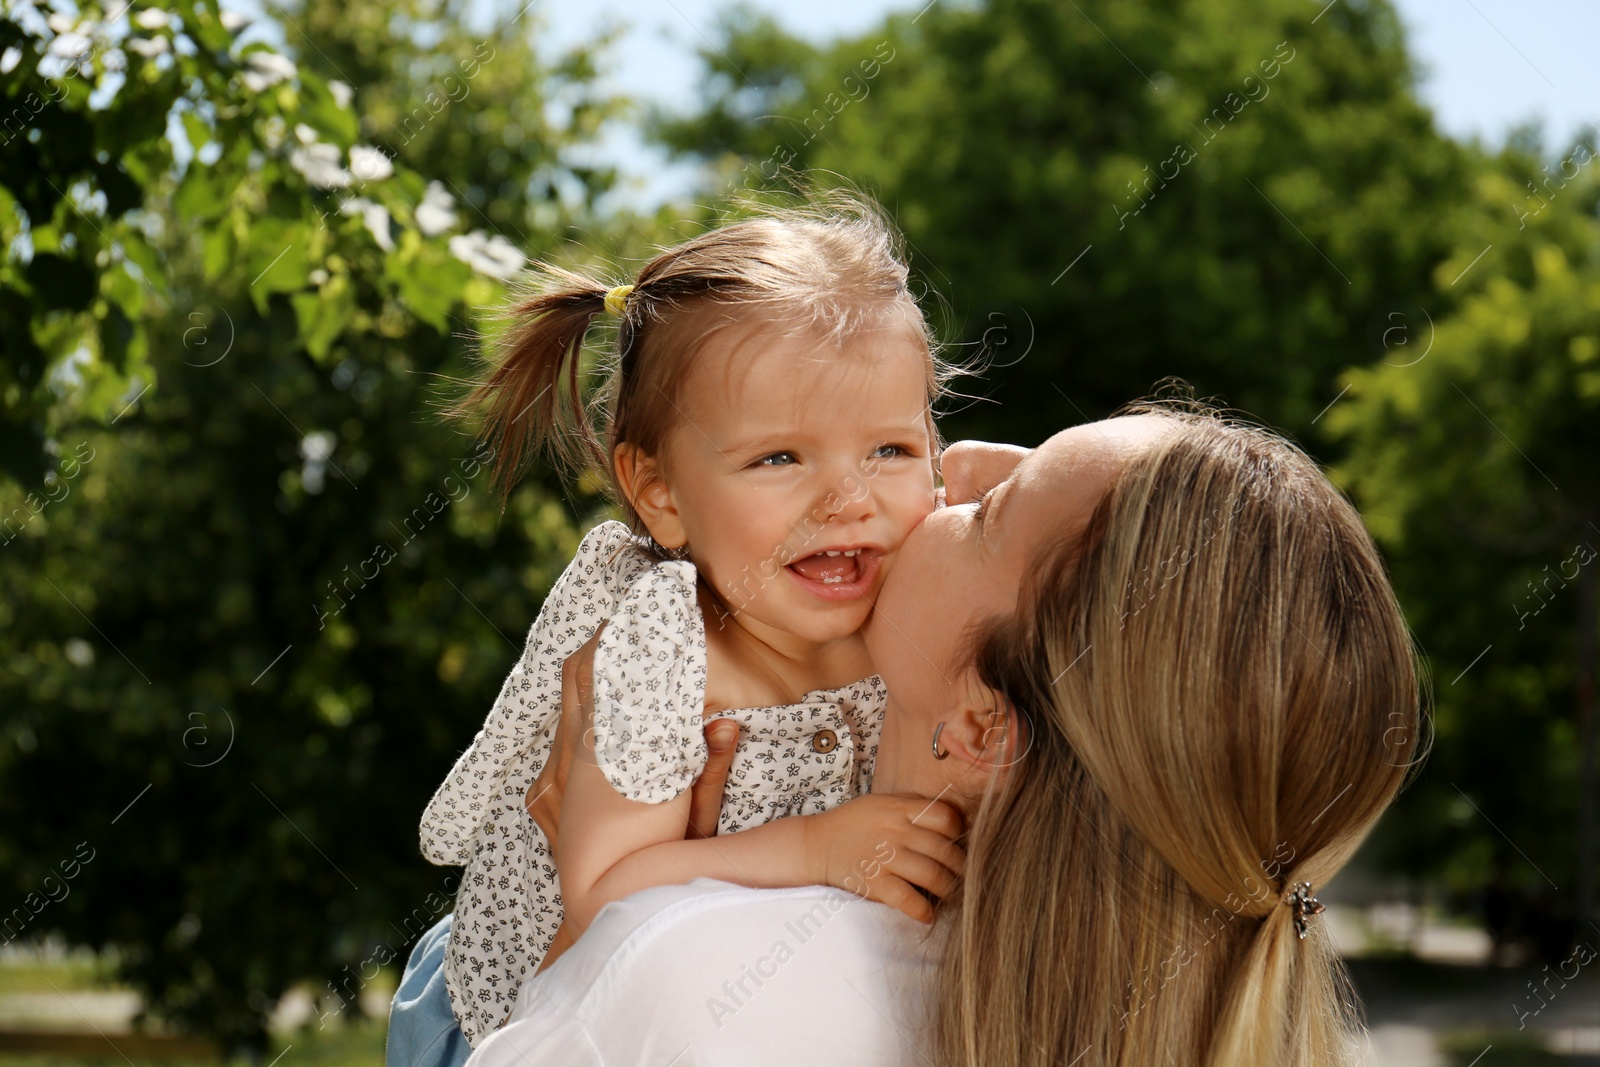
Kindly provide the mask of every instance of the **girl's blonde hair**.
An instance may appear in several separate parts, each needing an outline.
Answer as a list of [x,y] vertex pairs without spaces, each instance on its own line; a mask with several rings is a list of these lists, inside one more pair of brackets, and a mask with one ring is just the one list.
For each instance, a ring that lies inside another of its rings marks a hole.
[[1345,863],[1399,788],[1416,755],[1421,718],[1413,648],[1382,562],[1357,513],[1306,455],[1280,438],[1209,414],[1147,406],[1129,412],[1160,411],[1172,427],[1127,463],[1078,542],[1052,548],[1018,616],[988,626],[976,643],[978,670],[1031,718],[1031,748],[984,797],[971,825],[962,889],[942,904],[940,931],[948,937],[933,1024],[941,1064],[986,1067],[1057,1064],[1317,1067],[1354,1062],[1358,1036],[1351,990],[1321,920],[1312,920],[1302,941],[1285,897],[1298,882],[1322,887]]
[[680,393],[697,351],[717,330],[757,314],[787,329],[837,344],[859,332],[904,325],[926,354],[929,405],[939,396],[950,371],[937,354],[931,330],[910,291],[900,235],[877,206],[859,193],[816,194],[800,207],[756,209],[755,216],[707,232],[660,253],[643,266],[624,299],[615,341],[599,366],[605,378],[595,400],[598,420],[585,402],[583,347],[592,325],[616,287],[591,274],[547,264],[535,264],[509,314],[511,323],[481,382],[450,412],[457,416],[484,415],[483,433],[495,446],[495,482],[507,493],[529,455],[542,450],[575,473],[593,465],[608,474],[613,494],[637,532],[642,530],[631,504],[618,490],[613,462],[618,444],[628,443],[660,461],[668,433],[681,423]]

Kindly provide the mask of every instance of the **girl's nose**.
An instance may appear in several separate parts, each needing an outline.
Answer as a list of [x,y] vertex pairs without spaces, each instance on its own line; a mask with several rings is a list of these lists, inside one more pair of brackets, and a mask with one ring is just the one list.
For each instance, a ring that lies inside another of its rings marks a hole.
[[960,441],[950,445],[941,456],[940,469],[944,484],[944,504],[957,505],[978,500],[991,488],[1008,478],[1019,462],[1032,451],[1019,446],[979,441]]

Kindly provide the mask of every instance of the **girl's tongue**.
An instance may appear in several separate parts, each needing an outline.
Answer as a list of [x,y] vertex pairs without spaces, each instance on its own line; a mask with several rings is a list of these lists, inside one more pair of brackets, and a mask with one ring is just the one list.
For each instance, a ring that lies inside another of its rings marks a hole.
[[806,579],[823,584],[841,584],[858,582],[862,576],[861,557],[858,550],[850,554],[822,552],[789,563],[790,568]]

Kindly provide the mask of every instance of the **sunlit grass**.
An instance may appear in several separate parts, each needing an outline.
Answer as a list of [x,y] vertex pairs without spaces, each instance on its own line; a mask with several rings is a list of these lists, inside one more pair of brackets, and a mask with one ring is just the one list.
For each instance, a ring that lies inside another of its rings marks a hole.
[[1476,1063],[1478,1067],[1568,1067],[1595,1062],[1589,1058],[1576,1059],[1546,1051],[1534,1034],[1512,1031],[1463,1031],[1443,1036],[1440,1040],[1440,1047],[1450,1067],[1467,1067]]

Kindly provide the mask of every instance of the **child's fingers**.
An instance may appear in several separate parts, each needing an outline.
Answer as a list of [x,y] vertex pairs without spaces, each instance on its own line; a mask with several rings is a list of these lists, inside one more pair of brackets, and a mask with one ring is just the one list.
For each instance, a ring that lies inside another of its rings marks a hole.
[[867,883],[867,898],[894,907],[920,923],[931,923],[933,919],[933,906],[910,884],[902,879],[886,873],[881,874]]
[[928,801],[920,797],[895,797],[907,819],[916,827],[932,830],[948,838],[958,837],[963,829],[964,822],[960,811],[952,805],[938,800]]
[[958,886],[958,876],[939,861],[916,852],[907,850],[898,853],[886,866],[886,870],[909,883],[923,888],[942,898],[951,895]]
[[926,856],[945,867],[958,876],[964,872],[965,853],[963,848],[937,832],[914,828],[911,832],[901,839],[907,850]]

